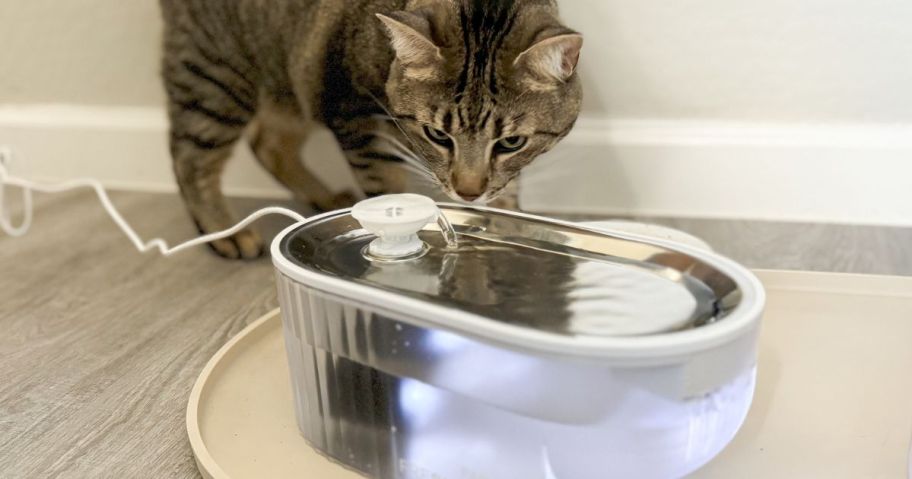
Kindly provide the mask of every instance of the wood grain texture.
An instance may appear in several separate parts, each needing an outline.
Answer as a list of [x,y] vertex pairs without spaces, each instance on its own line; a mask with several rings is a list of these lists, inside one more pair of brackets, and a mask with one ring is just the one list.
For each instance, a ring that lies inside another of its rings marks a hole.
[[[222,344],[253,320],[277,306],[269,260],[246,263],[226,262],[200,248],[172,258],[137,254],[89,193],[39,197],[34,229],[26,238],[0,238],[0,478],[107,478],[198,478],[184,429],[185,404],[193,383],[205,363]],[[912,275],[912,230],[862,227],[761,223],[742,221],[656,220],[703,237],[723,253],[754,267]],[[177,196],[118,192],[112,195],[116,204],[144,238],[162,235],[173,244],[196,235]],[[269,236],[288,222],[277,218],[259,226]],[[259,201],[238,201],[240,213],[266,204]]]
[[[184,410],[189,391],[200,370],[217,349],[252,320],[277,306],[269,260],[252,263],[235,263],[219,260],[203,248],[164,260],[153,254],[139,255],[114,226],[90,194],[49,197],[40,202],[34,228],[27,238],[0,238],[0,396],[0,478],[70,477],[75,478],[111,477],[130,478],[197,477],[184,428]],[[160,233],[173,242],[196,235],[176,196],[115,194],[113,200],[146,239]]]

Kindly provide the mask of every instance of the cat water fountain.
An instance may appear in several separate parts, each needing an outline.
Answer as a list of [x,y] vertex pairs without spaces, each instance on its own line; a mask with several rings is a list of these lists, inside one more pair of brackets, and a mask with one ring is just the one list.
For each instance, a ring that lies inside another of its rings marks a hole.
[[476,206],[439,205],[416,195],[398,195],[365,201],[354,208],[325,214],[282,232],[272,245],[298,429],[316,450],[363,476],[379,479],[442,478],[602,479],[607,477],[668,478],[685,476],[709,461],[730,442],[745,418],[754,392],[759,324],[766,296],[758,280],[746,269],[713,253],[679,244],[619,233],[609,233],[566,222]]

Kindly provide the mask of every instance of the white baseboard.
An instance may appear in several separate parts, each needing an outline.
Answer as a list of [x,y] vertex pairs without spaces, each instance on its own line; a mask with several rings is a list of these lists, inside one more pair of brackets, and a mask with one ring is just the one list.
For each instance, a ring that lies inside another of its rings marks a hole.
[[758,125],[677,121],[582,121],[563,146],[530,167],[524,175],[522,205],[531,210],[558,212],[681,217],[727,218],[912,226],[912,126],[812,125]]
[[[607,121],[583,118],[574,132],[555,151],[539,160],[523,174],[522,195],[523,207],[535,211],[685,217],[703,217],[893,225],[912,226],[912,125],[769,125],[671,121]],[[47,180],[95,176],[111,187],[155,191],[175,191],[166,144],[167,125],[163,111],[153,108],[54,106],[0,106],[0,143],[12,146],[24,158],[16,173]],[[268,197],[287,197],[287,193],[258,166],[243,147],[223,178],[228,194]],[[326,179],[339,188],[350,184],[350,177],[327,138],[308,146],[308,160],[332,164]]]
[[[84,177],[98,178],[108,188],[161,192],[177,192],[172,171],[167,141],[167,119],[163,110],[156,108],[138,108],[41,105],[37,106],[12,106],[0,107],[0,143],[11,145],[20,161],[14,166],[17,175],[47,181]],[[229,163],[224,179],[224,186],[227,193],[241,196],[287,198],[287,193],[258,166],[245,148],[241,147],[236,158]]]

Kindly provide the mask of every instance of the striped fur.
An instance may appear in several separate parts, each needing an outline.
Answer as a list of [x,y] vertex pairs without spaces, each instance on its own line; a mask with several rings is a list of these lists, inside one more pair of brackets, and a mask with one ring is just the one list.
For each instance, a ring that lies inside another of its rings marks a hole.
[[[220,189],[220,175],[236,141],[246,136],[261,164],[297,196],[324,210],[351,204],[354,194],[333,195],[299,159],[301,146],[315,125],[324,125],[334,131],[364,192],[369,196],[405,190],[408,172],[416,174],[452,196],[489,202],[498,196],[523,167],[567,134],[578,115],[581,93],[574,70],[582,40],[560,24],[553,0],[160,0],[166,24],[162,72],[169,101],[171,149],[176,177],[188,210],[202,233],[222,229],[234,223]],[[246,231],[212,246],[220,255],[233,258],[253,258],[262,254],[262,242],[253,231]],[[522,145],[518,151],[504,147]]]

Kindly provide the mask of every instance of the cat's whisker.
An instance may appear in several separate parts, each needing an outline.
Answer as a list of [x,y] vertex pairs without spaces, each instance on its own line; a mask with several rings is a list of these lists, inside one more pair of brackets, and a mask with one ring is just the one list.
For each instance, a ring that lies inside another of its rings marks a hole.
[[394,148],[398,151],[407,152],[412,158],[417,158],[417,154],[403,144],[395,137],[385,132],[381,131],[377,131],[373,134],[382,140],[386,141],[388,145]]
[[[396,127],[403,135],[413,147],[417,148],[417,143],[412,136],[407,133],[401,125],[398,119],[393,117],[388,121],[392,121]],[[407,150],[412,151],[411,149],[406,148]],[[413,154],[418,155],[413,152]]]
[[421,168],[417,167],[412,163],[407,160],[400,165],[405,168],[422,176],[432,180],[436,180],[436,177],[428,172],[428,171]]
[[[407,162],[417,169],[415,173],[418,173],[420,178],[428,182],[433,186],[442,189],[446,188],[437,176],[427,165],[430,162],[425,158],[403,144],[396,138],[384,132],[378,131],[374,135],[386,140],[392,145],[399,149],[399,155]],[[387,113],[386,118],[382,115],[377,115],[377,117],[392,122],[413,147],[417,147],[416,141],[405,131],[400,122],[382,102],[372,95],[370,95],[376,104]]]
[[417,184],[429,186],[436,188],[442,188],[442,184],[436,177],[430,176],[419,170],[417,170],[409,164],[401,164],[400,166],[407,172],[412,174],[411,178],[416,181]]
[[441,182],[436,177],[425,174],[422,172],[412,169],[406,168],[406,170],[412,172],[414,175],[415,179],[419,180],[425,184],[431,185],[442,188],[443,186]]
[[384,105],[378,98],[369,92],[368,91],[368,96],[389,116],[389,120],[393,122],[394,124],[406,138],[413,146],[417,147],[416,141],[408,134],[402,126],[400,120],[396,116],[392,114],[391,110]]
[[439,179],[418,160],[404,151],[393,148],[384,152],[396,156],[404,161],[399,166],[419,176],[424,180],[437,185],[441,185]]
[[387,153],[396,156],[402,160],[404,165],[423,175],[430,177],[436,177],[433,173],[421,164],[419,160],[411,156],[406,152],[394,149],[390,149]]
[[421,157],[417,153],[403,144],[397,139],[391,135],[384,132],[375,132],[375,135],[387,141],[402,151],[406,152],[413,158],[420,161]]
[[402,155],[405,162],[409,167],[422,174],[431,178],[436,178],[436,176],[429,170],[421,166],[419,162],[415,159],[409,158],[405,155]]
[[440,182],[434,178],[426,176],[427,175],[420,174],[412,170],[406,169],[409,171],[416,174],[413,177],[413,178],[423,184],[427,185],[431,185],[437,187],[441,186]]
[[375,132],[374,135],[388,142],[397,151],[393,152],[399,156],[403,156],[406,161],[412,161],[415,166],[425,170],[429,173],[432,173],[430,169],[426,166],[427,161],[422,162],[422,159],[415,152],[408,148],[397,139],[391,135],[384,132]]

